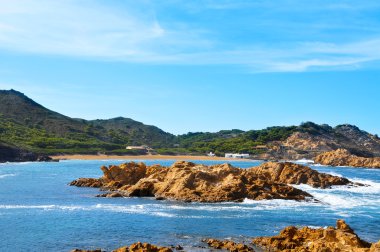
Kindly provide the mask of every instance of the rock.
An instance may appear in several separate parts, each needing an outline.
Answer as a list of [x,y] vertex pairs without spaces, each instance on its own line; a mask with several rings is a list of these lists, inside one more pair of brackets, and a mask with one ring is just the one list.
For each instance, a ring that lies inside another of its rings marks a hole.
[[378,243],[373,243],[371,247],[370,248],[369,252],[380,252],[380,241],[376,242]]
[[184,249],[183,248],[183,247],[179,245],[175,246],[175,249],[179,251]]
[[338,149],[336,150],[323,153],[315,157],[314,160],[315,162],[323,165],[336,166],[346,166],[359,167],[376,168],[380,168],[380,157],[376,157],[372,158],[361,157],[351,154],[348,150],[344,149]]
[[85,187],[100,187],[104,184],[103,183],[100,179],[90,178],[80,178],[78,179],[73,181],[69,184],[70,186]]
[[325,188],[334,185],[341,185],[351,183],[347,179],[320,173],[305,166],[288,163],[278,163],[270,162],[257,167],[253,167],[249,169],[242,169],[226,164],[206,166],[184,161],[178,161],[170,167],[163,167],[158,165],[148,166],[142,163],[128,163],[117,166],[102,167],[103,177],[99,179],[89,179],[81,178],[70,183],[69,185],[89,187],[99,187],[113,192],[99,195],[103,197],[119,196],[148,197],[154,197],[159,200],[166,199],[174,199],[189,202],[221,202],[232,201],[241,202],[246,198],[255,200],[276,199],[305,200],[313,196],[288,184],[298,184],[305,183],[317,187]]
[[248,169],[247,171],[258,176],[259,179],[275,181],[282,183],[291,184],[307,184],[314,187],[323,188],[331,187],[333,185],[346,185],[351,183],[348,179],[340,177],[327,174],[321,173],[306,166],[301,165],[288,162],[279,163],[275,162],[268,162],[259,166]]
[[119,192],[110,192],[102,194],[96,196],[96,197],[100,197],[113,198],[120,197],[124,197],[124,195]]
[[55,162],[60,160],[53,160],[50,156],[46,155],[40,155],[38,156],[36,161],[41,162],[52,162],[54,161]]
[[[169,248],[165,247],[159,247],[148,243],[144,243],[138,242],[129,246],[121,247],[114,250],[112,251],[115,252],[171,252],[173,251]],[[89,250],[73,249],[75,250],[71,250],[71,252],[102,252],[102,250],[101,249]]]
[[[331,227],[314,229],[306,227],[299,229],[293,226],[287,227],[281,231],[279,235],[271,237],[261,237],[253,239],[253,243],[269,250],[289,252],[320,252],[318,251],[335,252],[370,252],[371,244],[360,239],[348,225],[342,220],[337,220],[337,228]],[[376,244],[371,246],[377,246]]]
[[254,249],[242,243],[236,243],[232,241],[227,240],[219,241],[221,240],[211,239],[207,239],[202,241],[206,242],[206,243],[211,247],[215,249],[220,249],[227,250],[233,252],[254,252]]
[[112,251],[115,252],[171,252],[173,251],[169,248],[165,247],[159,247],[148,243],[144,243],[138,242],[133,244],[128,247],[122,247]]
[[38,154],[31,151],[14,146],[4,143],[0,141],[0,163],[3,162],[17,162],[38,161],[42,162],[49,161],[55,161],[50,157],[46,155],[42,154]]

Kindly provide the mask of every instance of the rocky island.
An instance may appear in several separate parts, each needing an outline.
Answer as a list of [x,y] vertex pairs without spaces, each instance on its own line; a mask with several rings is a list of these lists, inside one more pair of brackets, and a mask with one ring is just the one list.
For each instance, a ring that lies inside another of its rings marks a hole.
[[288,162],[282,163],[270,162],[247,169],[236,168],[229,164],[224,164],[207,166],[184,161],[179,161],[168,167],[157,165],[147,166],[143,163],[130,162],[117,166],[101,167],[104,175],[100,178],[80,178],[71,182],[70,185],[81,187],[96,187],[109,192],[98,196],[105,197],[154,197],[159,200],[166,199],[179,200],[189,202],[220,202],[235,201],[240,202],[247,198],[253,200],[276,199],[305,200],[313,198],[310,194],[288,184],[307,184],[314,187],[327,188],[336,185],[354,184],[347,179],[317,172],[308,167]]
[[314,158],[314,162],[317,163],[324,165],[335,166],[346,166],[357,167],[376,168],[380,168],[380,157],[362,157],[355,155],[351,154],[348,150],[344,149],[336,149],[338,150],[326,152],[319,155]]

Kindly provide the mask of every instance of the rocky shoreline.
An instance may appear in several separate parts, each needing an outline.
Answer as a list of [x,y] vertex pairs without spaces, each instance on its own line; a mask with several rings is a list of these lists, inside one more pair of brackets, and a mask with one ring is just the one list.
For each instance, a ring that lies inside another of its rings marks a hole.
[[282,163],[269,162],[256,167],[245,169],[237,168],[227,164],[206,166],[184,161],[179,161],[168,167],[157,165],[147,166],[143,163],[130,162],[118,166],[100,167],[104,175],[100,178],[80,178],[71,182],[70,185],[81,187],[94,187],[109,191],[98,196],[103,197],[154,197],[158,200],[168,199],[189,202],[241,202],[245,199],[260,200],[277,199],[298,200],[312,200],[312,195],[288,184],[306,184],[318,188],[327,188],[337,185],[355,185],[348,179],[318,172],[306,166],[286,162]]
[[307,227],[299,228],[292,226],[287,227],[281,231],[279,235],[268,237],[261,237],[253,239],[253,243],[262,247],[266,250],[271,251],[298,252],[317,252],[321,251],[332,252],[380,252],[380,241],[372,244],[362,240],[354,233],[353,229],[342,220],[337,220],[336,227],[319,228],[317,229]]
[[319,155],[314,158],[314,162],[317,163],[324,165],[335,166],[349,166],[354,167],[375,168],[380,168],[380,157],[366,158],[368,157],[361,157],[351,154],[348,150],[344,149],[336,149],[338,150],[323,153]]
[[[202,240],[211,249],[208,251],[219,250],[234,252],[276,251],[291,252],[380,252],[380,241],[374,243],[370,243],[362,240],[344,220],[337,220],[336,227],[316,228],[304,227],[298,228],[294,226],[289,226],[285,228],[277,235],[269,237],[259,237],[253,238],[249,244],[240,243],[229,240],[206,239]],[[113,250],[113,252],[161,252],[186,251],[180,245],[168,247],[160,247],[151,244],[138,242],[129,246],[123,247]],[[87,250],[75,249],[70,252],[103,252],[103,249]],[[196,251],[196,248],[190,248],[189,251]],[[203,246],[203,251],[207,248]]]
[[17,147],[11,146],[0,142],[0,163],[7,162],[28,162],[32,161],[43,162],[55,161],[59,161],[58,159],[54,160],[49,156],[44,154],[39,154],[29,151],[21,149]]

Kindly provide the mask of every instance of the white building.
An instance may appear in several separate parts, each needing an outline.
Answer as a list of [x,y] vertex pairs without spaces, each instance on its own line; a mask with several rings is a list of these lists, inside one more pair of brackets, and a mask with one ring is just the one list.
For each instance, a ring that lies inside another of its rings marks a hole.
[[210,157],[215,157],[215,154],[212,152],[211,152],[206,155]]
[[248,158],[251,156],[248,154],[232,153],[225,153],[225,158],[240,158],[245,159],[243,158]]
[[144,145],[142,146],[127,146],[126,149],[129,150],[148,150],[149,148],[149,147]]

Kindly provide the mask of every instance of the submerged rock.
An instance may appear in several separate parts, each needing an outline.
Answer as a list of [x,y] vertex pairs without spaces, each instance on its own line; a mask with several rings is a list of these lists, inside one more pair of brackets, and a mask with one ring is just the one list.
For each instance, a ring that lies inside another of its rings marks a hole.
[[123,196],[146,197],[154,197],[158,199],[173,199],[191,202],[211,202],[242,201],[246,198],[255,200],[274,199],[304,200],[313,196],[288,184],[308,184],[315,187],[325,188],[334,185],[343,185],[351,183],[348,179],[320,173],[305,166],[289,163],[277,163],[271,162],[247,169],[236,168],[229,164],[213,165],[209,166],[196,164],[184,161],[179,161],[168,167],[163,167],[159,165],[146,166],[145,164],[132,162],[117,166],[101,167],[104,174],[100,179],[88,178],[81,178],[70,183],[70,185],[84,187],[99,187],[112,192],[100,195],[102,197],[119,197]]
[[317,252],[321,251],[330,252],[369,252],[378,251],[376,247],[379,243],[371,244],[360,239],[348,225],[342,220],[338,220],[336,224],[336,228],[332,227],[313,229],[314,228],[304,227],[299,229],[293,226],[287,227],[281,231],[279,235],[271,237],[261,237],[253,239],[253,243],[271,251],[300,252]]
[[338,150],[323,153],[314,158],[315,162],[323,165],[338,166],[346,166],[359,167],[376,168],[380,168],[380,157],[376,157],[372,158],[361,157],[351,154],[348,150],[344,149],[336,149]]

